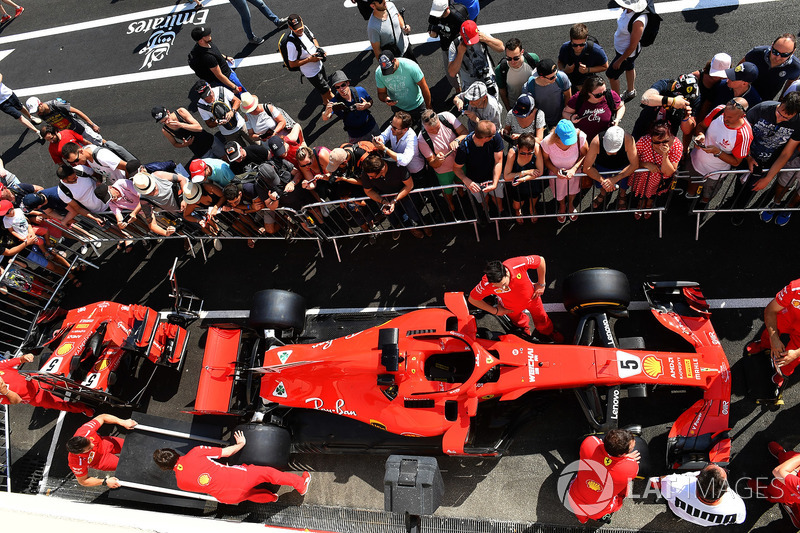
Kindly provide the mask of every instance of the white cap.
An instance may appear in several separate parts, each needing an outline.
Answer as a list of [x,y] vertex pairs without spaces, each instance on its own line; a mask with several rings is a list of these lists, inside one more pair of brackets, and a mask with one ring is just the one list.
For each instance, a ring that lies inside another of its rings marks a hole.
[[602,139],[604,150],[608,153],[616,153],[622,148],[625,138],[625,132],[620,126],[611,126],[604,132]]
[[712,57],[709,74],[710,76],[726,78],[725,70],[731,68],[732,59],[730,55],[726,53],[718,53]]
[[38,107],[41,102],[38,97],[33,96],[28,98],[25,105],[29,113],[37,113]]
[[445,11],[448,7],[448,0],[433,0],[432,5],[430,12],[430,16],[439,17],[443,15]]

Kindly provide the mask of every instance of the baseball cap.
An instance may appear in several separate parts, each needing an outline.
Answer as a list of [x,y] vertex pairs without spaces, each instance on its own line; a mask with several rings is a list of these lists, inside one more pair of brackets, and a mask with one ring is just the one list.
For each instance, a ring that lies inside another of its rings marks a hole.
[[241,149],[240,144],[234,141],[229,141],[225,146],[225,151],[227,159],[230,162],[237,161],[242,157],[241,153]]
[[602,139],[604,150],[608,153],[616,153],[621,149],[624,143],[625,133],[621,127],[617,126],[611,126],[604,132]]
[[156,185],[155,181],[151,175],[147,173],[143,172],[139,172],[132,179],[134,186],[140,194],[150,194],[154,190]]
[[196,203],[200,200],[202,195],[202,191],[201,187],[196,183],[192,182],[188,182],[182,187],[183,197],[187,204],[191,205]]
[[249,113],[253,111],[259,105],[259,101],[256,95],[254,95],[248,92],[243,92],[240,96],[241,104],[241,108],[245,113]]
[[326,172],[330,173],[335,171],[342,164],[347,160],[347,154],[345,150],[341,148],[335,148],[330,152],[329,157],[329,162],[326,168]]
[[24,196],[22,202],[25,209],[29,211],[34,210],[41,206],[46,202],[46,198],[43,194],[37,193],[29,193]]
[[286,153],[286,149],[283,140],[278,136],[270,137],[267,143],[272,154],[278,157],[282,156]]
[[462,40],[465,44],[469,46],[477,44],[479,42],[479,38],[477,24],[472,20],[466,20],[461,26],[460,33]]
[[288,25],[292,30],[296,30],[303,26],[302,18],[297,14],[290,14],[287,18]]
[[151,114],[156,121],[159,122],[165,118],[169,113],[166,107],[160,106],[152,107]]
[[210,27],[199,26],[201,27],[196,27],[191,31],[191,35],[192,39],[196,42],[202,38],[211,34],[211,30]]
[[536,69],[538,75],[543,76],[552,74],[556,69],[556,63],[551,59],[547,58],[541,60],[537,65]]
[[205,171],[207,164],[201,159],[194,159],[190,164],[189,169],[192,182],[197,183],[201,183],[206,180]]
[[570,146],[577,142],[577,132],[573,123],[569,120],[565,119],[561,119],[556,125],[555,132],[563,144]]
[[635,12],[639,12],[644,11],[647,6],[647,0],[614,0],[620,7],[630,9]]
[[472,83],[469,87],[464,93],[464,98],[469,101],[473,101],[478,100],[489,93],[485,84],[481,81],[477,81]]
[[14,209],[13,203],[7,200],[3,200],[1,201],[0,202],[0,216],[5,216],[10,210]]
[[192,86],[192,92],[198,95],[202,98],[207,97],[211,92],[211,88],[207,81],[203,80],[199,80]]
[[41,101],[38,97],[32,96],[26,100],[26,107],[29,113],[36,113],[41,102]]
[[726,69],[725,74],[729,81],[743,81],[753,83],[758,78],[759,72],[758,67],[754,64],[750,62],[744,62],[733,68]]
[[718,53],[713,56],[711,61],[709,73],[710,76],[719,77],[725,77],[725,70],[731,67],[732,60],[730,55],[726,53]]
[[531,95],[526,93],[521,95],[518,99],[511,112],[516,116],[521,118],[525,118],[529,116],[535,107],[535,100]]
[[448,0],[433,0],[433,1],[429,15],[436,17],[441,17],[444,13],[448,6]]
[[388,75],[392,74],[395,70],[395,57],[393,53],[388,50],[383,50],[380,56],[379,61],[382,75]]
[[678,93],[686,97],[695,98],[699,93],[699,85],[696,78],[693,74],[683,74],[673,84],[673,91]]

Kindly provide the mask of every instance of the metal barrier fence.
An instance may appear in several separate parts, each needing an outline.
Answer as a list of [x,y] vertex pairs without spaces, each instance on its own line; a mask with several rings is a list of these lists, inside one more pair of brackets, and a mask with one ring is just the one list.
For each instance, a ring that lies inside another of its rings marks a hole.
[[[752,191],[752,187],[759,175],[751,177],[751,173],[747,170],[732,170],[712,172],[702,176],[693,176],[690,180],[691,184],[697,187],[697,192],[690,206],[690,214],[696,215],[695,240],[699,240],[700,228],[716,213],[729,213],[743,216],[747,213],[759,214],[765,210],[773,199],[778,182],[778,176],[783,174],[800,172],[800,168],[792,168],[779,171],[771,184],[760,191]],[[792,180],[786,187],[782,199],[789,198],[798,193],[798,187],[797,180]],[[703,193],[709,186],[709,181],[721,181],[716,185],[716,190],[707,202],[703,202]],[[800,207],[776,207],[769,207],[769,211],[777,213],[784,212],[790,213],[800,211]]]
[[[620,205],[620,189],[607,193],[599,205],[594,201],[599,189],[593,185],[580,189],[575,198],[576,213],[560,213],[554,194],[554,176],[543,176],[516,186],[501,181],[506,197],[496,202],[490,194],[473,194],[462,184],[414,189],[390,211],[366,196],[308,204],[298,210],[282,208],[246,214],[235,213],[223,208],[213,217],[208,216],[209,207],[199,207],[185,220],[173,214],[158,211],[155,217],[160,228],[174,227],[174,232],[167,236],[155,235],[141,217],[126,227],[119,227],[110,213],[101,214],[102,225],[87,217],[77,217],[72,225],[67,228],[52,218],[49,223],[97,254],[102,243],[116,243],[121,246],[138,241],[152,242],[167,239],[185,239],[190,252],[195,255],[192,243],[200,242],[200,255],[207,258],[205,247],[215,239],[231,240],[246,239],[251,245],[260,240],[312,240],[317,243],[320,254],[324,256],[322,242],[333,243],[337,258],[341,261],[338,240],[352,238],[367,238],[372,242],[381,235],[392,234],[395,239],[404,231],[419,237],[431,233],[432,229],[464,224],[473,224],[476,240],[480,241],[478,226],[494,222],[497,240],[501,238],[500,223],[558,217],[578,217],[592,215],[609,215],[635,212],[647,219],[653,212],[658,215],[658,236],[663,236],[663,214],[670,202],[677,177],[662,182],[651,207],[637,205],[638,198],[629,193],[627,205]],[[541,184],[530,200],[523,194],[525,205],[515,203],[515,191]],[[580,180],[585,174],[577,174],[571,179]],[[613,171],[602,175],[615,175]],[[391,199],[397,195],[385,195]]]
[[23,251],[11,257],[3,267],[0,276],[0,350],[13,355],[18,353],[28,334],[38,313],[45,311],[59,302],[67,285],[79,283],[78,275],[89,267],[98,268],[81,256],[81,243],[62,235],[54,241],[51,234],[47,249],[30,246]]

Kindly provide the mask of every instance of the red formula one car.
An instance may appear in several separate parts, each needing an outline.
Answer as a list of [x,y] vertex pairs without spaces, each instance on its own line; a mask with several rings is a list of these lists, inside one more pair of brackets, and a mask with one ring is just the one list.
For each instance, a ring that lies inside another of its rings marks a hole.
[[37,327],[42,333],[26,349],[37,352],[47,347],[53,348],[38,372],[23,372],[31,379],[38,380],[56,393],[94,405],[105,404],[119,407],[136,405],[152,378],[146,379],[144,387],[127,399],[120,398],[115,393],[119,378],[134,374],[142,359],[146,359],[153,363],[153,374],[160,365],[180,370],[183,363],[188,336],[183,317],[173,314],[164,319],[153,309],[137,305],[126,305],[105,301],[68,311],[59,325],[60,312],[37,319]]
[[[628,282],[623,274],[609,269],[589,269],[575,273],[564,281],[565,307],[581,317],[573,345],[540,344],[518,332],[494,333],[479,327],[461,292],[445,294],[445,309],[431,308],[411,312],[372,328],[324,342],[282,345],[271,331],[266,331],[267,346],[262,361],[260,343],[250,350],[242,349],[242,330],[210,328],[196,406],[196,413],[242,413],[237,387],[252,396],[260,384],[261,412],[268,425],[255,427],[254,432],[287,433],[282,437],[264,439],[287,447],[290,438],[295,451],[428,452],[455,455],[498,455],[504,451],[513,433],[513,422],[497,432],[499,413],[520,412],[523,396],[550,389],[574,389],[587,419],[596,431],[603,432],[618,425],[620,391],[626,390],[628,397],[645,396],[650,385],[700,388],[704,396],[679,417],[669,433],[668,462],[671,467],[693,469],[709,460],[723,465],[729,461],[731,439],[727,436],[731,381],[727,359],[712,326],[707,305],[696,283],[668,282],[645,284],[645,292],[654,316],[663,326],[686,339],[695,351],[683,353],[647,350],[641,338],[615,338],[609,317],[623,317],[630,298]],[[304,307],[299,296],[281,291],[259,292],[249,320],[253,327],[302,330]],[[271,452],[253,450],[262,459]]]

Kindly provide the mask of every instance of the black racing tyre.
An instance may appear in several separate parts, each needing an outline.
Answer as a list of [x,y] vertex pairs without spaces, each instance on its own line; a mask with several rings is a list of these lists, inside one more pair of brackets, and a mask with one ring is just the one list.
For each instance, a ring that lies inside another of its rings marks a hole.
[[284,471],[288,466],[291,441],[290,433],[287,429],[270,424],[246,424],[236,428],[244,433],[246,444],[236,458],[236,462],[240,464],[249,464],[272,467]]
[[299,335],[304,328],[306,307],[305,299],[298,294],[282,290],[270,289],[259,291],[253,295],[248,324],[256,330],[271,329],[294,329],[294,334]]
[[607,311],[624,311],[630,302],[630,286],[626,275],[616,270],[605,268],[590,268],[575,272],[567,277],[564,281],[562,290],[564,307],[571,313],[580,315],[588,312]]

